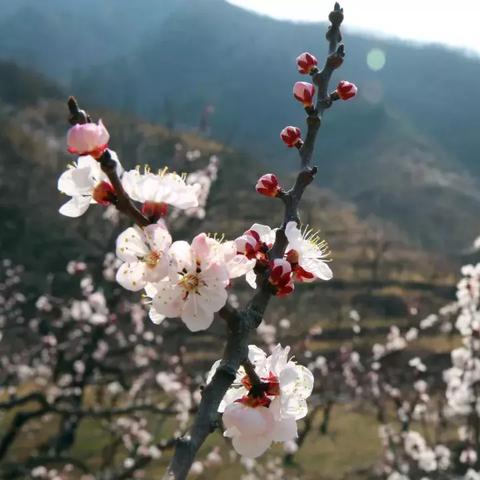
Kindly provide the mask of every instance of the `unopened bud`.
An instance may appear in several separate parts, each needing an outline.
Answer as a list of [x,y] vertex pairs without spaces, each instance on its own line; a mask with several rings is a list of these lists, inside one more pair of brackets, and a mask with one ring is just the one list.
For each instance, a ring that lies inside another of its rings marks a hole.
[[281,131],[280,136],[284,143],[290,148],[296,146],[300,143],[302,143],[301,131],[298,127],[292,126],[287,126]]
[[314,68],[316,69],[318,62],[315,56],[307,52],[305,52],[298,56],[296,60],[299,73],[304,74],[310,74]]
[[70,128],[67,134],[67,143],[69,152],[81,156],[86,155],[90,155],[97,159],[104,153],[108,146],[108,142],[110,137],[108,132],[101,120],[97,124],[93,123],[77,124]]
[[306,82],[296,82],[293,89],[293,94],[296,99],[303,104],[305,108],[313,106],[313,102],[315,93],[315,88],[313,84]]
[[281,189],[279,185],[277,177],[273,174],[264,174],[257,182],[256,187],[256,191],[261,194],[270,197],[276,197]]
[[336,91],[340,99],[345,100],[352,98],[356,95],[358,90],[355,84],[351,83],[347,81],[340,81],[337,87]]

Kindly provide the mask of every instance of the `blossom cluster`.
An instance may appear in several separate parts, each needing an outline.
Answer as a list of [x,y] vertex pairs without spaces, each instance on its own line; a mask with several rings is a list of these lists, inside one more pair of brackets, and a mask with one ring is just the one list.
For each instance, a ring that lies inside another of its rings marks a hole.
[[[253,345],[249,345],[248,359],[261,383],[255,384],[248,372],[242,367],[237,374],[237,378],[220,403],[219,412],[223,414],[224,436],[232,439],[232,445],[237,452],[246,457],[255,458],[263,454],[273,442],[289,442],[297,437],[297,420],[304,418],[308,412],[306,400],[312,392],[314,379],[312,373],[306,368],[295,363],[289,356],[290,347],[282,348],[280,344],[273,348],[271,355],[267,356],[264,351]],[[212,379],[221,362],[216,362],[210,371],[207,382]]]
[[294,281],[301,282],[311,282],[317,279],[330,280],[333,275],[328,263],[328,248],[325,242],[321,240],[317,233],[308,229],[300,230],[295,222],[291,221],[286,225],[285,232],[288,244],[283,257],[271,260],[269,256],[269,252],[275,240],[277,230],[261,224],[254,224],[241,236],[235,240],[238,252],[244,255],[248,258],[256,261],[256,269],[248,271],[246,275],[247,282],[254,288],[256,287],[256,277],[255,270],[270,268],[269,282],[275,290],[277,296],[286,296],[294,290]]
[[[270,258],[269,251],[275,240],[276,231],[267,226],[256,224],[234,241],[221,241],[204,233],[198,235],[190,242],[173,240],[165,222],[169,206],[186,211],[205,203],[202,193],[202,175],[182,176],[165,169],[156,173],[147,168],[124,171],[115,152],[108,150],[108,132],[101,121],[97,125],[89,123],[72,127],[67,136],[69,151],[82,155],[59,178],[58,189],[73,198],[59,209],[62,214],[73,217],[81,216],[92,203],[107,205],[116,204],[116,192],[102,166],[101,157],[108,151],[110,159],[115,162],[117,175],[124,191],[132,201],[141,203],[141,212],[150,223],[146,226],[133,226],[122,232],[116,241],[116,255],[121,263],[116,274],[116,281],[126,289],[133,291],[145,290],[145,297],[150,299],[150,316],[157,324],[165,318],[181,318],[192,332],[209,328],[215,315],[227,302],[227,289],[235,278],[245,276],[249,284],[255,287],[257,273],[262,270],[269,272],[268,279],[275,295],[282,296],[292,293],[295,281],[308,282],[318,279],[329,280],[333,275],[326,262],[326,244],[308,229],[301,233],[295,222],[290,222],[284,230],[289,242],[285,255],[281,258]],[[279,188],[275,175],[260,179],[257,189],[265,194]],[[210,175],[216,175],[217,163],[207,166]]]

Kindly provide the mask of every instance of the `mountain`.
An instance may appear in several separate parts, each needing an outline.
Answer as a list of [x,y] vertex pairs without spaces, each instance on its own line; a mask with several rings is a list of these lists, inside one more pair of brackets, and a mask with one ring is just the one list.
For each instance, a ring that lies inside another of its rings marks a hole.
[[157,25],[183,4],[182,0],[143,0],[136,2],[128,0],[78,0],[74,1],[54,0],[47,0],[40,2],[33,0],[0,0],[0,32],[1,58],[15,61],[25,67],[39,71],[67,85],[76,71],[100,65],[117,57],[120,53],[125,54],[132,53],[142,42],[147,32],[156,30]]
[[[31,287],[45,288],[45,272],[51,272],[52,288],[65,290],[65,265],[72,259],[86,260],[100,266],[105,252],[113,250],[115,236],[128,222],[115,227],[103,218],[104,208],[94,208],[79,219],[69,219],[58,214],[58,208],[66,200],[57,192],[56,181],[72,158],[65,150],[66,106],[61,93],[39,75],[10,64],[0,62],[0,152],[0,220],[2,227],[0,242],[1,256],[28,267]],[[126,169],[141,163],[149,164],[153,170],[167,166],[178,171],[202,168],[212,155],[219,155],[221,166],[218,179],[214,184],[207,207],[208,214],[205,220],[190,220],[184,224],[172,224],[180,238],[188,238],[200,231],[219,232],[233,239],[255,222],[277,225],[281,222],[281,203],[257,195],[253,187],[256,179],[265,167],[253,157],[190,133],[178,133],[134,117],[103,110],[91,109],[92,116],[104,118],[111,134],[112,144]],[[329,191],[313,186],[306,197],[301,213],[303,222],[321,230],[321,235],[329,240],[337,281],[345,282],[386,281],[449,283],[456,263],[442,255],[433,255],[410,244],[406,236],[393,225],[374,216],[362,221],[354,205],[340,199]],[[4,80],[14,76],[16,81],[5,96]],[[202,152],[193,163],[187,152],[198,151]],[[285,173],[280,180],[288,184],[292,179]],[[32,100],[25,106],[24,97]],[[33,84],[31,91],[25,88]]]
[[[0,0],[8,7],[0,15],[0,55],[36,69],[60,82],[64,88],[88,103],[168,124],[180,130],[209,129],[214,139],[259,157],[269,170],[289,171],[296,156],[278,140],[278,132],[287,124],[304,125],[304,112],[291,97],[292,84],[300,78],[295,69],[295,56],[307,49],[322,58],[325,53],[324,24],[298,24],[280,22],[239,9],[221,0],[144,0],[137,2],[118,0],[65,2],[61,0],[19,0],[15,7],[7,0]],[[373,214],[392,224],[415,246],[444,252],[459,252],[469,245],[480,229],[478,216],[480,171],[477,159],[480,146],[476,106],[480,100],[476,82],[480,74],[480,61],[437,46],[420,46],[349,33],[346,10],[346,62],[334,80],[345,78],[357,82],[360,94],[355,101],[333,105],[321,131],[316,158],[320,171],[317,182],[356,206],[362,219]],[[377,48],[385,55],[386,64],[376,72],[367,65],[367,54]],[[214,114],[206,116],[208,107],[214,107]]]

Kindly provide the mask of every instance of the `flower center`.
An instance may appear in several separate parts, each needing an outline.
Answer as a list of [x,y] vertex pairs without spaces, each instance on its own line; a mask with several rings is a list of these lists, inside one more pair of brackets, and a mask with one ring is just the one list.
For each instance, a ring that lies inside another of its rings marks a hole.
[[150,253],[146,255],[143,259],[143,260],[147,265],[148,267],[153,268],[157,265],[160,260],[161,256],[162,255],[158,252],[154,251],[150,251]]
[[279,379],[272,371],[267,377],[261,377],[261,383],[252,386],[251,380],[247,374],[240,380],[244,387],[248,390],[248,394],[235,401],[252,408],[255,408],[260,406],[269,408],[272,398],[281,395]]
[[183,274],[182,278],[179,281],[179,285],[181,286],[189,293],[197,290],[200,283],[200,281],[197,274],[191,273],[186,273],[188,274]]

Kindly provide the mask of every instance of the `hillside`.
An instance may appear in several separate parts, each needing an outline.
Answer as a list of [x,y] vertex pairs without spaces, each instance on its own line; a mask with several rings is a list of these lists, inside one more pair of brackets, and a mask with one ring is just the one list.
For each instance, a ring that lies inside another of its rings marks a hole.
[[[281,333],[282,340],[296,348],[304,344],[312,354],[337,355],[341,346],[353,342],[357,351],[366,352],[374,342],[383,341],[392,324],[405,328],[418,325],[419,320],[452,298],[459,264],[449,256],[431,253],[416,247],[398,227],[371,214],[365,219],[360,218],[356,206],[317,184],[309,188],[302,204],[301,216],[303,223],[319,229],[330,245],[334,277],[332,281],[298,285],[296,294],[284,299],[275,299],[265,318],[268,327],[279,325],[281,319],[289,319],[294,327]],[[57,210],[64,200],[57,192],[56,183],[58,177],[72,157],[65,152],[66,107],[62,92],[39,75],[12,65],[0,63],[0,178],[0,247],[3,257],[25,266],[26,272],[22,279],[22,290],[27,296],[28,306],[33,309],[39,294],[46,291],[55,297],[68,298],[77,281],[64,271],[70,259],[85,260],[99,277],[105,252],[112,250],[117,233],[129,223],[114,225],[104,219],[102,207],[93,208],[78,220],[60,216]],[[94,117],[101,116],[110,130],[112,142],[126,168],[145,162],[155,169],[167,164],[178,172],[204,165],[210,155],[219,155],[220,171],[209,198],[206,221],[190,220],[182,225],[173,224],[176,238],[189,238],[198,231],[224,233],[230,239],[241,233],[255,221],[275,225],[281,221],[281,204],[275,200],[257,195],[252,187],[256,179],[266,169],[256,157],[190,133],[179,133],[142,119],[84,105]],[[338,479],[360,464],[374,463],[377,454],[375,421],[369,413],[354,410],[351,405],[336,405],[331,424],[331,437],[313,435],[298,460],[303,463],[302,478],[316,478],[319,461],[332,479]],[[181,342],[191,353],[192,370],[205,369],[218,357],[219,339],[224,333],[224,323],[216,321],[208,332],[181,337]],[[95,461],[99,456],[102,431],[92,422],[79,435],[70,453]],[[444,338],[433,335],[424,337],[413,349],[437,358],[447,348]],[[343,445],[349,450],[351,435],[343,430],[354,421],[362,435],[366,448],[358,448],[356,457],[345,463]],[[361,315],[361,331],[352,341],[352,324],[350,313],[354,307]],[[240,474],[232,462],[216,474],[208,471],[209,478],[225,478],[225,472],[236,477]],[[116,291],[124,297],[130,294],[117,285],[102,281],[99,285],[109,294]],[[241,285],[234,290],[242,302],[251,298],[251,288]],[[168,454],[152,466],[151,474],[158,477]],[[19,442],[19,456],[31,448],[29,443]],[[7,91],[1,78],[16,78]],[[289,173],[281,173],[280,180],[285,184],[292,180]],[[24,104],[22,98],[30,98],[29,105]],[[315,326],[316,334],[307,335]],[[188,154],[200,150],[200,156]],[[41,423],[44,431],[49,423]],[[32,91],[23,91],[33,84]],[[138,294],[132,296],[138,302]]]
[[[90,103],[163,123],[184,131],[197,130],[203,117],[203,128],[222,143],[233,146],[260,158],[268,168],[291,170],[290,152],[279,142],[278,133],[285,124],[303,124],[303,111],[291,98],[291,85],[298,78],[293,61],[299,52],[307,49],[322,56],[325,50],[323,35],[325,25],[279,22],[241,10],[221,0],[177,0],[130,2],[45,0],[40,7],[34,0],[21,0],[13,5],[7,0],[0,0],[0,32],[1,56],[34,68],[62,83],[65,89]],[[480,229],[478,216],[480,171],[476,160],[480,144],[476,132],[476,106],[480,100],[476,80],[480,74],[480,61],[437,47],[421,47],[348,33],[348,15],[346,11],[346,33],[347,59],[340,75],[357,83],[361,93],[355,103],[335,105],[322,132],[317,155],[320,185],[357,206],[360,217],[367,218],[372,213],[392,224],[414,245],[443,252],[458,253],[467,248]],[[373,47],[382,50],[386,57],[385,67],[377,72],[369,68],[365,59]],[[205,118],[206,106],[214,106],[213,116]]]
[[[56,190],[56,180],[71,158],[65,151],[66,108],[57,91],[50,97],[38,85],[35,101],[26,107],[15,102],[19,92],[0,97],[0,205],[0,217],[3,226],[0,246],[3,255],[27,266],[32,273],[32,284],[37,284],[47,271],[62,273],[67,262],[73,258],[99,262],[105,252],[112,249],[115,231],[102,217],[103,209],[96,209],[76,221],[58,215],[57,210],[63,200]],[[177,233],[190,236],[200,230],[223,233],[230,238],[240,234],[255,221],[276,225],[281,221],[281,209],[255,193],[253,185],[259,174],[265,172],[265,167],[253,157],[191,134],[178,134],[158,125],[106,111],[92,111],[102,117],[108,126],[116,149],[126,168],[143,163],[155,168],[167,165],[176,170],[182,171],[200,166],[213,154],[220,156],[221,166],[219,178],[211,192],[206,221],[191,220]],[[367,220],[360,220],[355,206],[342,200],[327,190],[314,187],[307,198],[302,214],[303,222],[321,230],[330,243],[337,281],[343,282],[382,281],[450,283],[455,264],[443,256],[433,256],[411,245],[407,236],[393,225],[372,216]],[[12,70],[23,79],[17,82],[20,90],[39,77],[16,67],[0,64],[5,71]],[[186,159],[188,151],[201,150],[201,156],[194,164]],[[289,175],[281,175],[282,182],[290,182]]]

